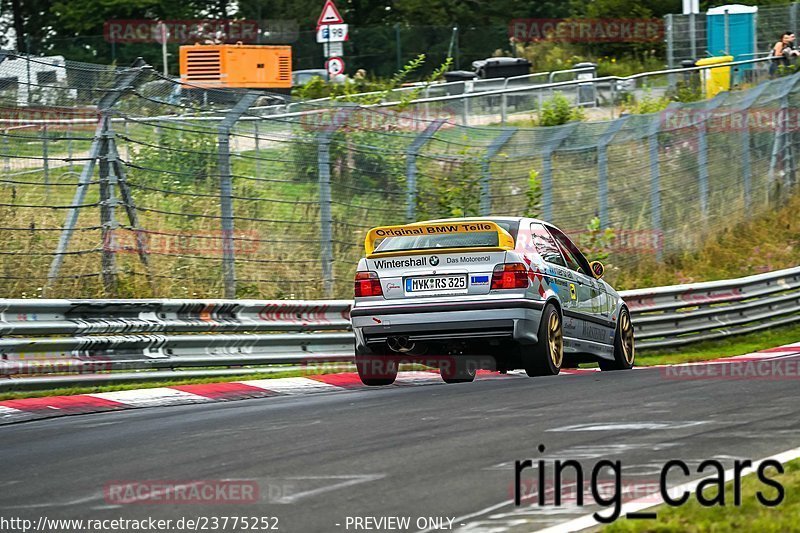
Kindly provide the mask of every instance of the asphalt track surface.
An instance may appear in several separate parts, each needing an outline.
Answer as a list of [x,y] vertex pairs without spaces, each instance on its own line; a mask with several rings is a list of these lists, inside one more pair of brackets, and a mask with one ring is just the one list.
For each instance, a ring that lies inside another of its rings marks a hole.
[[[715,457],[729,467],[735,458],[758,459],[799,446],[800,438],[800,406],[797,379],[730,380],[726,379],[680,380],[666,377],[660,368],[529,379],[500,377],[467,384],[386,388],[71,416],[0,427],[0,510],[5,517],[50,518],[171,518],[207,516],[278,516],[280,531],[300,532],[364,531],[348,525],[347,517],[410,517],[412,532],[419,517],[453,517],[455,531],[531,531],[564,522],[598,507],[539,507],[529,500],[518,508],[507,502],[512,496],[515,459],[578,459],[588,472],[600,458],[623,461],[623,483],[656,481],[662,464],[671,459],[681,459],[691,466]],[[117,505],[105,501],[102,487],[119,480],[217,480],[222,479],[256,480],[260,488],[258,503],[234,505],[149,504]],[[527,470],[522,477],[532,481],[536,475]],[[539,443],[547,446],[544,455],[536,451]],[[673,484],[690,480],[678,474]]]

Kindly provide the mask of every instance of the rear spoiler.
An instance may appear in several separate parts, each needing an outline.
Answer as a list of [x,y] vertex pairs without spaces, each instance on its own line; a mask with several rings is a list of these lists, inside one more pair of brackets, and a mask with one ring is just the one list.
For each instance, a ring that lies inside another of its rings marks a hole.
[[504,229],[494,222],[488,221],[473,221],[465,222],[457,222],[421,223],[396,226],[384,226],[371,229],[365,239],[365,250],[368,257],[376,256],[405,255],[419,253],[431,253],[432,249],[408,250],[394,252],[374,253],[376,241],[389,237],[434,234],[485,232],[492,231],[498,233],[498,246],[488,247],[461,247],[449,249],[435,249],[435,252],[440,253],[467,249],[485,251],[500,251],[513,250],[515,246],[513,237]]

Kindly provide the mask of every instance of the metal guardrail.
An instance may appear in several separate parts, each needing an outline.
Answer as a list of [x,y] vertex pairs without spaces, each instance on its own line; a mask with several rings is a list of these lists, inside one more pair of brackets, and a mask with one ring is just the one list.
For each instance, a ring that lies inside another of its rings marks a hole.
[[[352,349],[349,316],[351,300],[295,301],[209,300],[0,300],[0,377],[0,391],[27,385],[41,387],[135,379],[137,370],[143,379],[181,376],[175,369],[188,369],[184,376],[218,375],[222,370],[197,370],[218,367],[234,367],[233,374],[256,371],[239,368],[255,365],[292,365],[296,368],[311,364],[351,361]],[[621,293],[631,310],[639,349],[666,348],[779,326],[800,321],[800,267],[737,279],[627,291]],[[72,376],[55,376],[63,373],[93,374]],[[168,370],[155,373],[142,370]]]
[[800,266],[788,269],[736,279],[627,291],[621,293],[630,308],[639,348],[664,348],[687,345],[694,342],[717,339],[732,335],[752,332],[777,326],[800,322]]

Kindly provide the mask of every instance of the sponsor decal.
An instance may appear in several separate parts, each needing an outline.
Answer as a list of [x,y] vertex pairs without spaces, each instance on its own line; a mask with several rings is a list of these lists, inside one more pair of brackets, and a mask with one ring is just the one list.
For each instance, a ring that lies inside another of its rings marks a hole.
[[577,299],[576,288],[575,284],[570,283],[569,286],[570,296],[572,300],[576,300]]
[[582,336],[586,338],[602,341],[606,340],[606,334],[602,328],[595,326],[591,325],[584,321],[582,327]]
[[488,256],[461,256],[457,257],[447,257],[447,264],[468,263],[489,262],[491,258]]
[[488,285],[489,283],[489,276],[487,275],[483,275],[481,276],[471,276],[470,280],[470,284],[473,285]]
[[487,231],[493,231],[493,225],[478,223],[462,223],[458,224],[437,226],[426,226],[390,228],[380,228],[375,231],[375,235],[379,237],[386,237],[433,234],[466,232]]
[[400,259],[392,259],[374,260],[375,267],[379,269],[393,269],[400,268],[423,267],[428,266],[428,257],[422,256],[424,257],[419,257]]

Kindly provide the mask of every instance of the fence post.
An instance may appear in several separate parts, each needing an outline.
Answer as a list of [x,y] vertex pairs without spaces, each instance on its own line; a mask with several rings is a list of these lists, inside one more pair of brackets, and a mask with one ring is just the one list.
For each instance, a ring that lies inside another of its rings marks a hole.
[[742,162],[741,162],[743,173],[743,187],[744,207],[747,212],[751,205],[751,192],[752,186],[751,184],[752,174],[750,158],[750,133],[748,127],[746,126],[742,128]]
[[729,17],[729,13],[728,9],[724,9],[724,36],[725,54],[728,55],[730,54],[730,30]]
[[[100,121],[96,128],[94,137],[89,152],[89,159],[85,164],[79,177],[77,188],[72,201],[72,205],[67,215],[65,223],[60,235],[55,254],[48,273],[48,280],[41,295],[45,297],[57,278],[74,229],[78,219],[80,207],[84,200],[94,172],[95,165],[104,148],[106,129],[110,123],[110,119]],[[142,58],[137,58],[129,69],[122,72],[116,81],[114,89],[107,92],[100,98],[97,108],[102,116],[110,116],[109,112],[114,105],[133,88],[138,79],[151,68],[146,64]]]
[[72,125],[71,123],[67,125],[67,127],[65,134],[67,138],[67,159],[68,163],[69,171],[72,171],[74,166],[73,161],[73,155],[72,132]]
[[491,160],[502,148],[507,143],[517,130],[516,128],[505,128],[490,144],[487,149],[487,152],[482,161],[481,194],[480,199],[480,216],[486,216],[490,214],[492,201],[490,184],[491,178],[490,166]]
[[256,154],[255,163],[255,174],[258,178],[260,175],[260,150],[259,127],[259,122],[257,119],[254,123],[255,149]]
[[[658,134],[660,121],[658,117],[653,117],[648,137],[649,158],[650,172],[650,198],[651,224],[652,230],[659,235],[663,234],[661,222],[661,201],[660,180],[659,155]],[[662,249],[659,245],[656,252],[658,261],[662,260]]]
[[578,122],[573,122],[557,127],[558,131],[553,136],[550,141],[545,143],[542,154],[542,164],[543,166],[541,175],[542,191],[542,211],[544,220],[552,221],[553,215],[553,195],[552,172],[552,160],[553,154],[558,148],[564,140],[570,136],[579,124]]
[[416,221],[417,186],[417,170],[416,159],[420,150],[428,140],[432,137],[445,121],[444,119],[436,119],[428,124],[425,130],[414,139],[406,150],[406,216],[407,222],[411,223]]
[[673,14],[667,14],[664,16],[665,20],[666,46],[667,52],[667,63],[668,69],[673,69],[675,64],[674,59],[674,35]]
[[333,298],[333,262],[332,209],[330,159],[330,144],[335,129],[330,129],[319,133],[317,138],[318,148],[318,170],[320,213],[320,245],[323,287],[324,297]]
[[236,122],[248,108],[252,106],[259,97],[259,92],[247,92],[227,113],[218,126],[218,167],[220,183],[220,209],[223,253],[222,272],[224,288],[224,298],[236,298],[235,253],[232,173],[230,157],[230,136],[231,130]]
[[41,132],[42,136],[42,144],[43,166],[43,176],[45,187],[45,193],[49,196],[50,189],[49,176],[49,155],[48,151],[49,145],[48,133],[47,124],[43,124]]
[[598,172],[598,182],[599,216],[601,227],[606,228],[610,226],[608,210],[608,169],[607,148],[616,134],[622,127],[630,115],[624,115],[618,119],[614,120],[601,137],[597,146]]
[[4,131],[3,139],[2,143],[3,147],[4,169],[6,173],[10,173],[10,161],[9,138],[9,130],[7,127]]
[[698,182],[700,206],[701,215],[704,220],[708,217],[709,188],[709,177],[706,130],[706,123],[704,118],[697,126],[697,132],[698,152],[697,156],[698,166]]
[[110,155],[110,117],[107,112],[101,120],[105,122],[103,130],[98,166],[99,174],[101,231],[102,249],[101,267],[104,290],[106,297],[117,297],[117,271],[114,239],[117,226],[115,211],[117,201],[114,192],[116,185],[116,178],[113,171],[109,173],[110,167],[109,163]]
[[697,60],[696,37],[696,13],[692,12],[688,14],[689,20],[689,32],[690,44],[691,60]]

